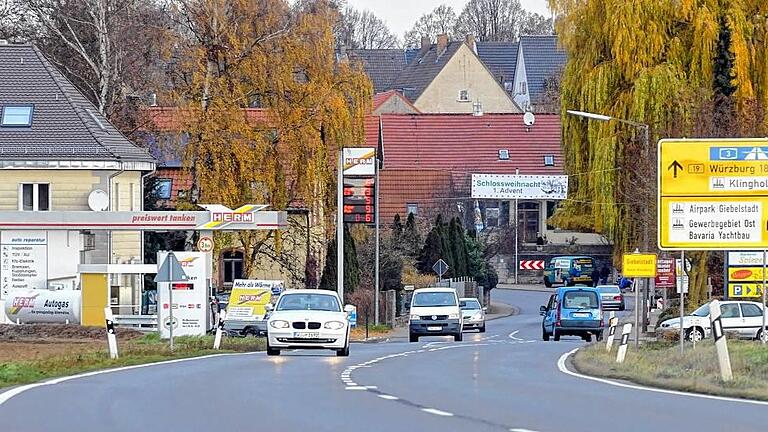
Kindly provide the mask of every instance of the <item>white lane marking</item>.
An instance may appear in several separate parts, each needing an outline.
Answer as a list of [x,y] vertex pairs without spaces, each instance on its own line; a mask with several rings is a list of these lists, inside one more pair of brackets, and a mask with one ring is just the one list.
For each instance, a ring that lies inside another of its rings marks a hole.
[[379,388],[376,386],[372,386],[368,385],[370,386],[364,386],[367,388],[365,389],[374,390]]
[[379,394],[378,397],[388,400],[399,400],[399,398],[398,397],[386,394]]
[[246,355],[261,354],[261,352],[253,352],[249,353],[229,353],[215,354],[198,357],[184,358],[122,367],[95,371],[74,375],[57,378],[42,382],[29,384],[13,388],[0,394],[0,406],[12,398],[26,391],[39,387],[58,384],[64,382],[76,379],[111,373],[162,365],[219,357],[239,355]]
[[520,428],[512,428],[508,430],[511,432],[536,432],[538,431],[528,429]]
[[521,341],[524,339],[517,338],[515,335],[521,330],[516,330],[508,335],[509,338],[517,341]]
[[702,394],[656,388],[630,384],[623,383],[601,378],[584,375],[580,373],[569,370],[566,365],[567,358],[580,349],[576,348],[563,354],[558,360],[557,365],[561,372],[575,377],[598,382],[614,386],[638,390],[681,396],[693,397],[713,400],[751,404],[768,406],[768,402],[753,400],[719,396]]
[[440,416],[445,416],[450,417],[454,415],[452,413],[439,410],[431,408],[422,408],[421,410],[424,412]]
[[367,390],[366,386],[359,386],[355,385],[353,386],[349,386],[345,387],[345,390],[357,391],[362,390]]

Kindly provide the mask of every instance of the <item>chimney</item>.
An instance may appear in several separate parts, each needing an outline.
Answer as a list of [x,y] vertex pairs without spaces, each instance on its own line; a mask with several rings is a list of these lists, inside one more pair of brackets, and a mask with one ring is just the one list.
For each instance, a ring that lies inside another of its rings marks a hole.
[[477,49],[475,37],[472,33],[468,33],[465,38],[465,42],[474,53],[477,54]]
[[428,36],[422,36],[421,39],[421,43],[419,51],[420,52],[418,53],[423,55],[425,53],[430,49],[431,45],[431,38]]
[[437,36],[437,51],[438,55],[442,54],[446,49],[448,44],[448,36],[445,34],[441,34]]

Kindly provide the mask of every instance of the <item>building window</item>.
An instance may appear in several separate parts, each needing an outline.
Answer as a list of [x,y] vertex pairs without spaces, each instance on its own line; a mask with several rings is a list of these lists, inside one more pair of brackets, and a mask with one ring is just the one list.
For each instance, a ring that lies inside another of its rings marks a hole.
[[544,166],[554,166],[555,164],[555,160],[554,155],[544,155]]
[[510,81],[505,81],[503,84],[506,91],[508,92],[512,92],[514,88],[514,83]]
[[32,184],[29,183],[25,184],[20,184],[19,191],[19,211],[50,211],[50,188],[49,184],[36,183]]
[[520,94],[525,95],[527,94],[527,83],[525,82],[521,82],[520,85]]
[[494,227],[499,226],[499,222],[500,212],[499,208],[486,207],[485,211],[486,221],[486,227]]
[[468,102],[470,99],[468,90],[464,89],[466,90],[460,90],[458,100],[462,102]]
[[499,149],[498,152],[499,160],[509,160],[510,158],[508,149]]
[[415,216],[419,215],[418,214],[418,205],[414,203],[409,203],[407,204],[406,205],[406,214],[412,214]]
[[0,125],[7,127],[26,127],[31,126],[33,109],[33,105],[7,105],[3,107],[2,114],[2,119]]
[[163,199],[167,200],[171,198],[172,186],[172,179],[158,179],[155,187],[155,191],[156,195],[159,199]]
[[237,251],[227,251],[223,253],[223,271],[224,283],[233,283],[235,279],[243,279],[243,268],[244,256],[243,252]]

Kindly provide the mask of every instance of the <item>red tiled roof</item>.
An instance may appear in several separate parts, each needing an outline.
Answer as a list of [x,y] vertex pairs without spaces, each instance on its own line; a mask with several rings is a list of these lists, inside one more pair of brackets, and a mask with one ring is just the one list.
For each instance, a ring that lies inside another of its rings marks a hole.
[[398,213],[404,221],[407,215],[407,204],[417,204],[419,216],[430,216],[429,211],[451,202],[440,200],[451,195],[451,173],[443,170],[395,169],[385,169],[380,172],[380,183],[379,214],[382,225],[389,224]]
[[[147,115],[148,124],[146,129],[161,131],[178,131],[180,124],[177,115],[178,109],[175,107],[147,107],[143,109]],[[244,111],[250,124],[255,124],[266,123],[268,120],[268,114],[267,110],[260,108],[243,108]]]
[[412,108],[416,113],[421,111],[413,105],[405,96],[397,90],[388,90],[388,91],[374,94],[373,101],[372,112],[376,112],[379,108],[391,98],[396,97],[400,98],[404,103]]
[[175,167],[162,167],[157,169],[153,175],[155,178],[162,179],[167,179],[171,180],[171,198],[168,200],[164,200],[164,204],[169,207],[174,208],[179,195],[179,191],[184,191],[188,194],[192,187],[192,180],[191,176],[181,168]]
[[[537,114],[535,125],[528,130],[522,121],[523,114],[488,114],[481,116],[462,114],[431,114],[409,115],[383,114],[382,119],[384,171],[388,169],[433,169],[451,171],[458,174],[483,173],[514,174],[517,167],[521,174],[563,174],[564,170],[561,149],[561,126],[559,114]],[[555,166],[544,167],[544,155],[554,155]],[[499,160],[499,149],[509,150],[509,160]],[[368,141],[369,146],[376,142]]]

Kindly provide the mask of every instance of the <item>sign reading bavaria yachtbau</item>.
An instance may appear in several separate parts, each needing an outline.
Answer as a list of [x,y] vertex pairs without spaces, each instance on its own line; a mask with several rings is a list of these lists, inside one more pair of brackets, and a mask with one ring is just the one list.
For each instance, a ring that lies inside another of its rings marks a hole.
[[549,175],[514,175],[492,174],[472,174],[471,189],[471,197],[475,199],[542,199],[561,200],[567,198],[568,182],[568,177],[564,175],[553,176]]
[[658,169],[659,195],[658,200],[659,248],[671,250],[693,249],[708,250],[747,249],[763,249],[768,247],[768,139],[675,139],[658,141]]

